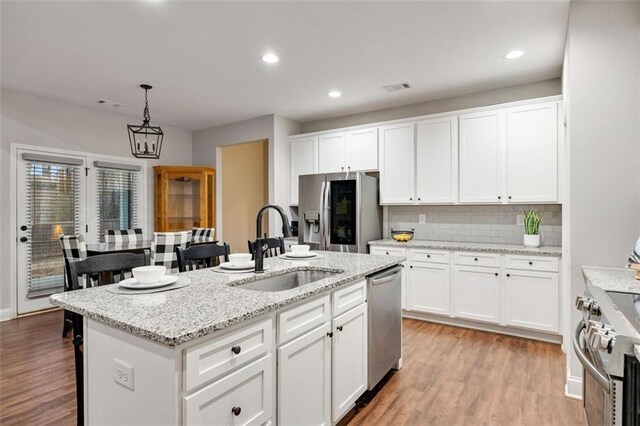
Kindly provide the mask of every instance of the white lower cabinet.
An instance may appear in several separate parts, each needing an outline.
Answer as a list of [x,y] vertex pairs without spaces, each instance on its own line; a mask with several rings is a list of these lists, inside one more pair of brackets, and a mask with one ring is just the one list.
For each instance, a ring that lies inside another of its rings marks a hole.
[[500,268],[461,266],[455,265],[454,270],[454,313],[457,317],[470,319],[493,323],[500,323]]
[[331,329],[331,324],[327,322],[323,325],[292,341],[278,349],[278,387],[277,391],[278,423],[282,425],[331,425],[331,340],[329,336]]
[[450,264],[422,263],[414,262],[409,266],[410,300],[410,310],[415,311],[448,315],[450,312]]
[[336,422],[349,411],[355,402],[367,389],[367,363],[368,359],[367,336],[367,305],[364,303],[333,319],[332,356],[332,420]]
[[509,325],[544,331],[559,332],[559,282],[557,273],[513,270],[507,268],[505,276],[505,323]]
[[183,400],[184,422],[187,425],[217,424],[234,425],[261,425],[268,421],[272,418],[273,394],[272,390],[273,376],[273,369],[272,356],[268,355],[182,399]]

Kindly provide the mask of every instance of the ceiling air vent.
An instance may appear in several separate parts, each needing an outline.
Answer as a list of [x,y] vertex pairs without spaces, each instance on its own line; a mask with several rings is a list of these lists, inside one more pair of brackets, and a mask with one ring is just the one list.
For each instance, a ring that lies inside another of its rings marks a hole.
[[122,106],[122,104],[108,100],[100,99],[97,103],[117,108]]
[[406,83],[400,83],[384,86],[382,87],[388,92],[393,92],[410,88],[409,84],[405,82]]

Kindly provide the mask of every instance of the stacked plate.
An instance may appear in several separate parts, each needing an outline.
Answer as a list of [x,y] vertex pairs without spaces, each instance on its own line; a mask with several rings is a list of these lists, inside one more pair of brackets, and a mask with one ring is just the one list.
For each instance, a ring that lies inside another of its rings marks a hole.
[[321,257],[322,256],[318,253],[309,251],[308,252],[298,253],[288,252],[281,255],[279,257],[284,259],[295,260],[309,260]]
[[163,275],[157,282],[147,283],[143,283],[139,282],[136,278],[131,278],[120,281],[119,285],[124,288],[136,290],[144,290],[158,288],[167,286],[172,284],[178,281],[179,276]]
[[223,269],[234,271],[243,271],[250,270],[255,268],[255,262],[253,261],[248,262],[250,263],[240,264],[229,262],[225,262],[220,264],[220,268]]

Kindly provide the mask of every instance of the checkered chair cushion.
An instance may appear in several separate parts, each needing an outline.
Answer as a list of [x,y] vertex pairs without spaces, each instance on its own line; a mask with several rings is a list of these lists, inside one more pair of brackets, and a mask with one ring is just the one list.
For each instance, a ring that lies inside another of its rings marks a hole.
[[168,274],[177,274],[179,271],[176,251],[174,250],[178,247],[185,249],[189,246],[191,239],[191,232],[187,231],[182,232],[154,232],[150,250],[151,254],[151,264],[156,265],[162,265],[166,266]]
[[107,234],[105,234],[105,241],[108,243],[113,243],[125,245],[130,243],[141,242],[143,239],[142,228],[135,228],[133,229],[107,230]]
[[191,232],[192,234],[191,241],[195,243],[210,242],[214,242],[215,232],[215,228],[205,228],[193,227]]
[[87,255],[87,250],[85,242],[83,237],[81,234],[73,235],[68,235],[62,234],[59,238],[60,243],[63,253],[63,257],[70,259],[86,259]]

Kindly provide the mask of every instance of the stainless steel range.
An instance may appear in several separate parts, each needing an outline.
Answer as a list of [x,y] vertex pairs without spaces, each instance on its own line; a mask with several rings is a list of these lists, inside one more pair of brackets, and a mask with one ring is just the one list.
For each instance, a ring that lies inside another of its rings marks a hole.
[[584,368],[583,391],[583,402],[588,425],[640,425],[640,293],[631,292],[609,291],[590,282],[586,271],[587,289],[584,297],[577,297],[576,306],[582,313],[583,319],[575,330],[573,346],[577,356]]

